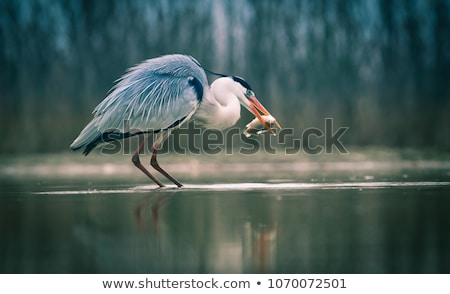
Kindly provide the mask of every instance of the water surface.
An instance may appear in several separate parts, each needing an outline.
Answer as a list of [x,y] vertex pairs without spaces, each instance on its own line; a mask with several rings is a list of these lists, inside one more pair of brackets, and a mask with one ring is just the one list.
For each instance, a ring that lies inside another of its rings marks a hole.
[[[379,163],[365,169],[363,163],[334,163],[321,162],[313,168],[294,169],[295,163],[289,162],[288,166],[262,162],[252,167],[233,162],[212,167],[206,172],[186,172],[176,168],[178,162],[169,162],[167,166],[186,185],[181,189],[170,186],[159,190],[137,171],[128,167],[128,161],[123,159],[116,162],[94,162],[95,171],[76,172],[89,162],[76,162],[71,156],[67,160],[48,162],[44,160],[27,168],[22,161],[7,161],[2,165],[0,207],[0,272],[5,273],[450,273],[450,169],[447,163],[405,161]],[[203,164],[192,162],[191,168]]]

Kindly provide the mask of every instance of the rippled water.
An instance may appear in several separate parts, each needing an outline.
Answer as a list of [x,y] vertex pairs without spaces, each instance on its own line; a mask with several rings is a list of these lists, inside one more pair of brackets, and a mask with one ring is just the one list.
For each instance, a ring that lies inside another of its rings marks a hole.
[[28,167],[21,161],[7,161],[1,167],[0,228],[0,272],[5,273],[450,273],[450,167],[448,163],[421,161],[376,162],[364,168],[364,162],[319,163],[306,165],[303,161],[278,164],[271,162],[252,165],[236,162],[206,166],[206,172],[201,172],[202,162],[190,161],[190,171],[175,168],[183,164],[171,161],[167,166],[186,185],[182,188],[157,188],[138,172],[127,166],[128,162],[96,162],[82,172],[87,162],[73,161],[73,157],[49,162],[41,158],[39,163]]

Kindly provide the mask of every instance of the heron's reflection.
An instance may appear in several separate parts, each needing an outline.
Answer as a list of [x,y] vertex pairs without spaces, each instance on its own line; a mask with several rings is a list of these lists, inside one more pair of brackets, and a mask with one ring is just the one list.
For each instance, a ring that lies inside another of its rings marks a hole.
[[[184,194],[183,197],[175,197],[177,192],[172,193],[165,191],[161,193],[153,193],[141,199],[133,211],[134,220],[139,232],[141,232],[142,248],[152,249],[153,266],[160,261],[159,267],[174,269],[182,268],[188,271],[200,273],[270,273],[275,271],[276,265],[278,232],[279,228],[277,206],[272,206],[264,216],[256,219],[251,209],[244,208],[240,211],[241,215],[250,212],[250,218],[240,218],[231,213],[224,213],[223,206],[228,202],[220,197],[211,197],[192,200],[191,195]],[[144,256],[148,254],[145,252],[140,252]]]
[[134,213],[134,218],[139,231],[143,232],[147,229],[146,222],[146,215],[149,207],[151,212],[151,217],[152,229],[155,234],[158,234],[160,229],[160,216],[161,210],[165,205],[173,196],[173,194],[152,194],[147,196],[140,201],[139,205],[135,208]]

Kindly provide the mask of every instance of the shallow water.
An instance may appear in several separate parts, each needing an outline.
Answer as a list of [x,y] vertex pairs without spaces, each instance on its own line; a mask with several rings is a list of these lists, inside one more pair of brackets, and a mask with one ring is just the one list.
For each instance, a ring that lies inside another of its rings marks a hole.
[[[78,168],[70,169],[70,159],[64,162],[64,174],[41,174],[42,170],[58,170],[59,163],[48,163],[44,161],[24,172],[20,164],[9,163],[3,165],[1,174],[0,221],[0,272],[5,273],[450,273],[450,170],[448,164],[422,165],[399,162],[377,168],[363,168],[359,165],[346,163],[349,168],[338,168],[321,163],[320,167],[302,171],[262,164],[257,166],[261,173],[243,168],[231,173],[225,172],[234,166],[221,166],[220,171],[196,174],[178,171],[174,173],[186,185],[182,188],[169,187],[160,189],[150,183],[137,170],[117,175],[113,162],[114,177],[108,172],[66,172],[79,169],[79,161],[72,164]],[[174,170],[174,165],[169,164],[167,170]]]

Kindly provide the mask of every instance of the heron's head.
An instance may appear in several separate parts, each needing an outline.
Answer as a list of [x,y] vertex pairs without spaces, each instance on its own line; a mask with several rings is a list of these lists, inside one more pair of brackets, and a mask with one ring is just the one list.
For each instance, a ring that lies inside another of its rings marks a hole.
[[[275,134],[273,130],[270,128],[269,124],[265,121],[261,115],[262,114],[267,116],[271,116],[267,109],[259,102],[250,86],[243,78],[235,76],[230,77],[234,81],[233,91],[236,96],[241,104],[242,105],[259,119],[264,126],[273,134]],[[281,126],[275,121],[276,126],[281,129]]]

